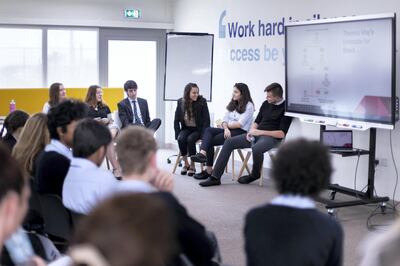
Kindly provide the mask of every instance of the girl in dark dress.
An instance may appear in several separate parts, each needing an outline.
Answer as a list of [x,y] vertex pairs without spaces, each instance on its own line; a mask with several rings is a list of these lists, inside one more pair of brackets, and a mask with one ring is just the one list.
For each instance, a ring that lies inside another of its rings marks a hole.
[[[117,136],[120,130],[119,126],[115,123],[111,116],[111,111],[109,107],[103,102],[103,91],[101,87],[97,85],[93,85],[88,88],[88,90],[85,101],[89,106],[88,116],[108,126],[111,132],[113,139]],[[109,146],[108,145],[107,152],[107,158],[110,162],[113,168],[113,172],[116,177],[120,177],[121,175],[120,171],[120,167],[116,157],[115,150],[114,142],[113,140]]]

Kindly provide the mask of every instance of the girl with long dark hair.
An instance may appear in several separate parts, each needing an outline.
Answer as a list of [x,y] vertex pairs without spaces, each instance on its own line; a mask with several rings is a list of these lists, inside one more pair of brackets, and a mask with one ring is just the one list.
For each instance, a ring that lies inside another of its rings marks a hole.
[[66,91],[63,84],[58,82],[51,84],[50,88],[49,89],[49,101],[44,104],[42,112],[47,114],[50,108],[54,107],[54,106],[63,101],[66,99]]
[[250,128],[253,116],[255,110],[253,101],[250,94],[250,91],[247,85],[243,83],[236,83],[233,88],[232,97],[226,108],[227,110],[220,128],[216,128],[210,127],[206,129],[202,139],[202,143],[200,152],[193,156],[191,156],[191,160],[195,162],[207,163],[207,170],[195,175],[194,178],[199,179],[206,179],[211,175],[214,158],[214,146],[223,145],[225,139],[242,134],[246,134]]
[[180,174],[192,176],[195,174],[195,169],[193,161],[189,163],[188,156],[196,155],[196,141],[202,137],[206,128],[210,127],[210,117],[206,99],[199,95],[199,87],[194,83],[189,83],[185,86],[183,98],[179,98],[175,114],[174,124],[175,134],[175,138],[178,142],[180,152],[183,157],[184,164]]

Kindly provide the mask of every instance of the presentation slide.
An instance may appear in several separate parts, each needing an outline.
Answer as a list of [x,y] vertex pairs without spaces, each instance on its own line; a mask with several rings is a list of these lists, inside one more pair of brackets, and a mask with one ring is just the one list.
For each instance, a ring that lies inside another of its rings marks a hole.
[[292,26],[286,28],[287,84],[287,111],[335,117],[340,117],[370,121],[379,121],[385,123],[391,122],[392,71],[392,18],[381,19]]

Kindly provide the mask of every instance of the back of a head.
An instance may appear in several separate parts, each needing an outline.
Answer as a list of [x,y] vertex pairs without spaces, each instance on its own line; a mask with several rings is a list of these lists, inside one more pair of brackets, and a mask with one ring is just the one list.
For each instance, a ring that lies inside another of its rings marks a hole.
[[176,250],[176,244],[174,239],[173,224],[168,210],[163,201],[151,194],[131,193],[123,194],[107,200],[93,210],[80,224],[75,233],[75,248],[72,249],[71,255],[76,264],[80,265],[97,266],[96,263],[86,257],[82,260],[76,260],[74,254],[81,247],[85,248],[90,247],[98,253],[102,259],[108,262],[107,264],[112,266],[143,265],[154,266],[165,265],[170,257]]
[[18,140],[12,151],[12,155],[18,162],[22,170],[27,174],[32,171],[35,158],[45,147],[50,141],[50,137],[49,132],[47,126],[47,115],[43,113],[37,113],[30,117],[24,127]]
[[62,131],[65,132],[67,131],[66,126],[72,122],[83,118],[87,116],[88,108],[86,104],[78,100],[69,99],[62,102],[58,104],[49,110],[48,117],[48,127],[50,134],[50,138],[59,140],[59,136],[57,132],[57,127],[61,127]]
[[73,143],[73,156],[81,158],[87,158],[98,150],[99,148],[108,146],[112,139],[111,134],[108,128],[102,123],[89,118],[87,118],[80,121],[77,126],[74,132]]
[[5,128],[7,130],[7,134],[12,134],[18,129],[24,127],[24,126],[26,122],[29,118],[29,114],[21,110],[16,110],[12,112],[5,118],[2,130],[1,129],[0,138],[2,135]]
[[25,185],[25,180],[21,172],[17,163],[11,156],[9,152],[4,145],[0,142],[0,203],[9,192],[14,192],[21,196],[23,189]]
[[136,174],[143,174],[148,166],[150,159],[151,155],[157,151],[157,144],[152,131],[151,131],[143,127],[134,126],[124,129],[122,132],[117,138],[116,150],[118,161],[121,167],[123,175]]
[[332,170],[330,155],[327,148],[317,141],[312,141],[301,138],[296,140],[285,142],[279,149],[276,155],[272,161],[272,169],[271,173],[277,189],[280,194],[290,194],[306,196],[314,196],[319,194],[322,190],[327,188],[330,182],[330,178]]

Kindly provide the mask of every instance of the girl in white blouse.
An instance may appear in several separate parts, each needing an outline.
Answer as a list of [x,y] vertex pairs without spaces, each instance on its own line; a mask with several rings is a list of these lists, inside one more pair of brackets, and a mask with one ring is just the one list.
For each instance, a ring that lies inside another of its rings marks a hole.
[[236,83],[233,88],[232,98],[226,108],[227,110],[220,128],[214,128],[210,127],[206,129],[202,139],[202,143],[200,152],[193,156],[191,156],[192,161],[196,162],[207,163],[207,170],[193,176],[198,179],[206,179],[211,175],[214,157],[214,146],[223,145],[225,139],[242,134],[246,134],[250,127],[255,109],[253,101],[251,97],[249,89],[247,85],[243,83]]

